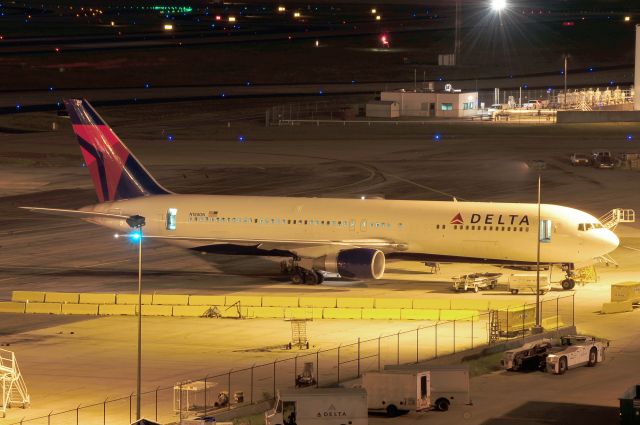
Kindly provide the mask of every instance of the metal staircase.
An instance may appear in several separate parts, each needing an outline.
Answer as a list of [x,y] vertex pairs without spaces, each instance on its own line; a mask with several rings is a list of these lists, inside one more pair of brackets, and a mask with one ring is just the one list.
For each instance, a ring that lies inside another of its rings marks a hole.
[[498,310],[489,310],[489,322],[488,324],[489,330],[488,334],[489,338],[489,344],[494,344],[499,340],[500,334],[500,326],[498,318]]
[[621,223],[631,223],[635,222],[635,211],[632,209],[627,209],[617,208],[610,211],[604,215],[599,219],[603,226],[609,230],[613,230]]
[[308,319],[291,319],[291,328],[292,332],[291,343],[292,346],[296,346],[300,348],[309,348],[309,342],[307,334],[307,326]]
[[26,385],[21,374],[15,357],[15,353],[6,350],[0,349],[0,384],[2,387],[0,405],[0,417],[5,417],[6,409],[12,407],[20,407],[25,408],[29,406],[30,400]]

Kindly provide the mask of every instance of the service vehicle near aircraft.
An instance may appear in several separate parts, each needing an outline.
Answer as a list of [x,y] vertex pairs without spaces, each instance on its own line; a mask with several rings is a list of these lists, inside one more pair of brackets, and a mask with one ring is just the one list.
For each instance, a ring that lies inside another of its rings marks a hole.
[[430,371],[396,370],[398,371],[369,372],[363,373],[360,386],[366,390],[368,410],[375,412],[386,412],[387,416],[396,417],[400,412],[413,411],[422,411],[431,409],[430,386]]
[[587,166],[590,164],[590,160],[588,156],[584,154],[577,153],[573,153],[570,157],[570,159],[571,165],[576,166],[582,165]]
[[457,292],[472,290],[477,293],[481,289],[494,289],[497,285],[498,280],[502,273],[473,273],[470,274],[453,277],[453,290]]
[[598,363],[604,361],[606,351],[608,347],[608,342],[596,339],[594,336],[572,335],[561,337],[560,346],[552,349],[546,358],[546,370],[554,374],[564,374],[568,369],[586,365],[592,367]]
[[334,388],[318,389],[311,389],[278,391],[273,408],[264,413],[264,425],[342,425],[346,424],[357,425],[368,425],[367,394],[365,390],[358,388]]
[[505,370],[517,371],[520,370],[543,370],[546,366],[546,358],[553,345],[550,339],[543,339],[541,340],[533,341],[525,344],[518,348],[506,351],[503,356],[501,363]]
[[[537,285],[537,275],[533,274],[511,274],[508,281],[508,290],[515,295],[519,293],[536,293]],[[540,294],[545,294],[551,290],[551,282],[546,274],[540,274],[539,279],[539,288]]]

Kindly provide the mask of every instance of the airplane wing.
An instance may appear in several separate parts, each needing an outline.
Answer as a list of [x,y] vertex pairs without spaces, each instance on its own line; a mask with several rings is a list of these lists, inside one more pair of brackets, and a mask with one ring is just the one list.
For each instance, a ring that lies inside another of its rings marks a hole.
[[127,215],[123,215],[97,212],[76,210],[60,209],[49,208],[31,207],[26,207],[24,206],[19,208],[34,212],[52,215],[69,217],[78,218],[87,218],[85,219],[94,218],[104,218],[123,219],[125,220],[130,218],[131,216]]

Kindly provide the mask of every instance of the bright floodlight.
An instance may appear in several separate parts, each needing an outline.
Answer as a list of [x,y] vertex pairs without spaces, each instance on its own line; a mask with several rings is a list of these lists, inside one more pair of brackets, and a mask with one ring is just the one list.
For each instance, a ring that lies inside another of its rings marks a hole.
[[492,0],[491,3],[491,8],[496,11],[501,11],[506,8],[507,4],[507,1],[505,0]]

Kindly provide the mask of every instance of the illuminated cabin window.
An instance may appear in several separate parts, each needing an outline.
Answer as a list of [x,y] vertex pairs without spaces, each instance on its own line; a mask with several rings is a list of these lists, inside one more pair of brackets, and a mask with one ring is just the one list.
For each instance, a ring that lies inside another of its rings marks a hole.
[[177,216],[177,209],[175,208],[169,208],[167,212],[166,229],[171,231],[176,230]]

